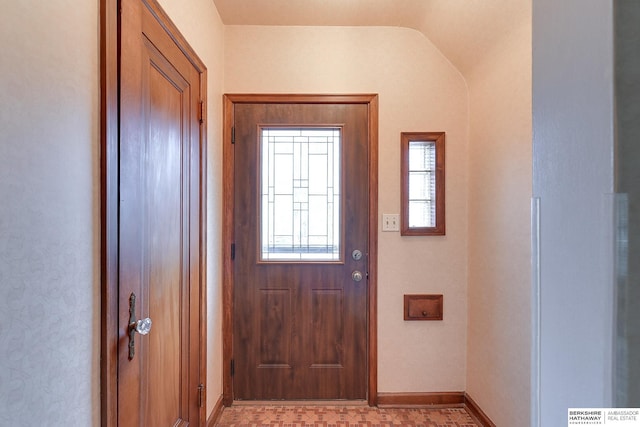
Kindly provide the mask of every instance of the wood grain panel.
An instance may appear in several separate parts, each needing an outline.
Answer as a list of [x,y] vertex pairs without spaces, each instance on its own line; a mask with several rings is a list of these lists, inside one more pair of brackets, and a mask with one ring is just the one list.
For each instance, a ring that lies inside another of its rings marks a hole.
[[118,171],[119,156],[118,152],[119,124],[118,110],[119,106],[118,63],[119,48],[118,47],[119,17],[117,0],[100,0],[100,123],[101,231],[100,235],[101,273],[101,315],[100,376],[100,422],[103,427],[115,425],[117,418],[118,312]]
[[[368,158],[368,110],[366,105],[356,104],[241,104],[234,107],[235,126],[234,223],[235,246],[234,277],[234,357],[236,369],[235,387],[239,399],[366,399],[367,309],[367,282],[354,283],[351,278],[352,271],[358,269],[367,274],[367,259],[353,260],[350,255],[353,249],[367,250],[368,244],[368,164],[361,159]],[[341,218],[341,255],[339,262],[260,262],[258,255],[260,222],[259,217],[259,128],[270,126],[342,127]],[[279,332],[286,337],[276,337],[272,331],[262,331],[258,317],[276,316],[260,305],[265,302],[255,289],[276,289],[285,285],[289,288],[292,301],[292,326]],[[265,345],[254,331],[261,331],[278,345],[289,339],[291,352],[290,369],[265,369],[254,357]],[[329,373],[317,367],[333,366]]]
[[223,404],[228,407],[232,405],[234,399],[232,371],[233,357],[234,318],[234,302],[233,298],[234,276],[234,266],[232,258],[234,243],[234,219],[235,205],[233,201],[235,191],[234,176],[235,154],[232,138],[235,117],[234,112],[234,104],[226,94],[223,98],[223,132],[222,147],[223,157],[222,172],[223,176],[222,197],[223,202],[222,217],[222,293],[223,363],[222,371],[223,391]]
[[148,425],[173,425],[187,412],[182,403],[182,395],[187,393],[188,379],[188,359],[182,351],[184,337],[188,336],[188,330],[182,329],[189,324],[188,313],[188,299],[181,297],[189,292],[186,286],[189,282],[188,271],[183,268],[189,265],[185,239],[188,235],[188,202],[182,199],[188,189],[188,180],[182,177],[185,156],[183,142],[188,140],[188,135],[183,135],[189,111],[188,96],[189,85],[149,42],[145,40],[148,56],[146,75],[148,79],[149,109],[147,113],[150,132],[145,150],[147,158],[146,185],[146,258],[148,277],[147,297],[148,305],[144,310],[154,322],[153,333],[149,333],[149,366],[143,373],[143,379],[148,389],[148,408],[155,408],[149,412]]
[[311,299],[312,312],[311,316],[312,328],[312,345],[313,351],[311,368],[339,368],[343,366],[344,333],[343,308],[343,293],[341,289],[332,290],[322,289],[313,289]]
[[369,154],[368,163],[369,185],[369,236],[368,253],[369,275],[367,318],[368,332],[368,342],[367,346],[368,356],[368,370],[367,399],[370,406],[377,405],[378,383],[378,374],[377,370],[378,362],[378,341],[377,318],[378,311],[377,300],[378,230],[378,141],[379,100],[378,96],[374,95],[369,98],[368,105],[368,130]]
[[291,319],[291,294],[289,289],[260,289],[260,352],[259,367],[264,368],[275,367],[279,368],[286,367],[290,367],[292,317]]
[[[206,92],[205,67],[154,0],[101,0],[102,34],[102,91],[107,97],[107,106],[111,105],[109,96],[118,95],[121,111],[114,108],[103,111],[102,150],[104,154],[102,191],[103,197],[102,235],[109,248],[103,255],[103,307],[102,412],[101,425],[199,425],[204,419],[204,407],[199,405],[199,384],[205,382],[206,347],[203,342],[206,293],[204,285],[204,244],[206,209],[203,203],[206,192],[203,160],[206,150],[203,134],[205,118],[200,119],[198,107]],[[151,317],[154,323],[150,336],[136,335],[136,353],[131,361],[128,356],[129,296],[133,292],[137,295],[136,318]],[[112,133],[119,127],[118,137]],[[122,59],[118,69],[117,57]]]

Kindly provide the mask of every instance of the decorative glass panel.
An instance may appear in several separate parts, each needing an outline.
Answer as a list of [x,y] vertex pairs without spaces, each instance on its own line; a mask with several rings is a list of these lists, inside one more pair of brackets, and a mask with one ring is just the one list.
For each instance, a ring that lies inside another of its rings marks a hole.
[[341,133],[339,128],[263,128],[261,132],[261,261],[336,261],[340,259],[340,171]]
[[435,227],[436,212],[436,188],[435,183],[436,153],[435,142],[431,141],[409,141],[409,186],[408,190],[409,194],[409,208],[408,213],[409,227]]

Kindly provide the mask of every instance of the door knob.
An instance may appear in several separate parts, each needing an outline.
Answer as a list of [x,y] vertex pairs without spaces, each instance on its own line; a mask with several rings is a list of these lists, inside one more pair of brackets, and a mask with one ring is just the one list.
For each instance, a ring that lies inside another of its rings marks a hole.
[[131,323],[129,327],[133,329],[137,332],[142,335],[146,335],[150,332],[152,324],[152,320],[151,319],[147,317],[148,318],[141,319]]
[[358,282],[359,282],[363,279],[363,275],[360,271],[356,270],[357,271],[353,271],[352,276],[353,281]]
[[136,304],[136,297],[135,293],[131,293],[129,300],[129,323],[128,327],[129,343],[128,348],[129,352],[128,359],[133,360],[135,353],[135,334],[136,332],[142,335],[146,335],[151,331],[152,322],[150,318],[147,318],[136,320],[135,306]]

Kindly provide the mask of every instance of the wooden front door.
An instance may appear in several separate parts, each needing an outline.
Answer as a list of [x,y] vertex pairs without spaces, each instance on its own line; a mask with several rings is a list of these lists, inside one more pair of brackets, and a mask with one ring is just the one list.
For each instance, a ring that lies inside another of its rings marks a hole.
[[[204,224],[201,209],[202,144],[201,139],[201,73],[168,31],[167,18],[156,4],[140,0],[123,0],[121,4],[119,181],[118,279],[117,426],[197,426],[203,423],[200,410],[204,380],[204,367],[200,365],[204,320],[201,313],[203,279],[201,273],[202,248],[200,241]],[[151,318],[151,328],[147,336],[132,330],[132,321]]]
[[234,145],[234,164],[233,359],[233,391],[235,399],[367,399],[368,371],[369,211],[369,104],[329,103],[292,103],[237,103],[233,109]]

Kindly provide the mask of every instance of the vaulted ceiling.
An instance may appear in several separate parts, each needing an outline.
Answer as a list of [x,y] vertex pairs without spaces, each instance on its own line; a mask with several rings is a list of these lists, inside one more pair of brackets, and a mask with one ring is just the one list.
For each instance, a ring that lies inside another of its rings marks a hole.
[[214,0],[222,20],[227,25],[339,26],[392,26],[412,28],[421,32],[435,44],[443,53],[463,74],[473,66],[492,45],[525,19],[531,19],[531,0]]

